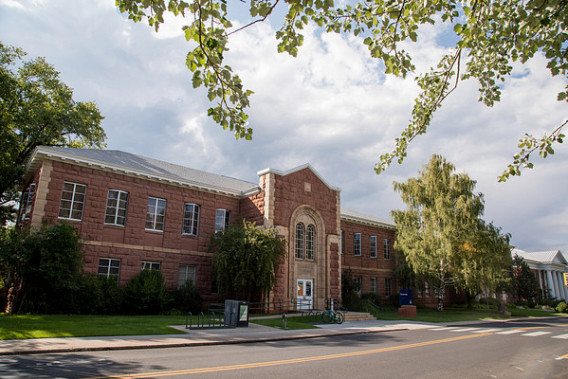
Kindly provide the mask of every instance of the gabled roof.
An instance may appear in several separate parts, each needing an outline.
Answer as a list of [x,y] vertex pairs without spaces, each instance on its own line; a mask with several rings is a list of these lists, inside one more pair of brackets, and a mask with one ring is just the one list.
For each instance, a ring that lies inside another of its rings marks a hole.
[[517,255],[523,258],[528,263],[530,262],[540,264],[547,264],[568,265],[568,262],[563,255],[559,250],[546,251],[534,252],[528,252],[518,249],[512,249],[512,255]]
[[142,156],[116,150],[106,150],[52,147],[39,146],[33,153],[27,163],[26,170],[28,174],[33,173],[44,159],[49,159],[72,162],[78,164],[98,167],[102,169],[122,172],[129,175],[145,177],[150,180],[161,181],[240,197],[249,196],[260,192],[259,185],[221,175],[206,172]]
[[340,216],[342,220],[363,224],[391,229],[396,229],[396,224],[384,219],[374,216],[358,212],[342,207]]
[[273,173],[280,176],[286,176],[302,170],[307,168],[313,172],[319,180],[325,184],[329,189],[339,192],[342,190],[340,188],[329,185],[321,175],[308,163],[305,164],[297,167],[287,171],[283,171],[270,168],[264,169],[257,172],[257,175],[260,176],[264,175],[268,173]]

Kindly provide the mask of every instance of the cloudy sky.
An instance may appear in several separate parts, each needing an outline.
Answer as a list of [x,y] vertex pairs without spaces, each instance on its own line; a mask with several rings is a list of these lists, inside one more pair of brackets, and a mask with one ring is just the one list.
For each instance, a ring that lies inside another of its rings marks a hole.
[[[62,80],[74,89],[75,100],[95,101],[105,118],[102,124],[108,136],[107,147],[142,155],[258,183],[257,172],[267,167],[285,171],[309,162],[332,186],[340,187],[342,206],[388,219],[391,210],[404,208],[399,195],[393,191],[392,181],[403,181],[416,175],[433,154],[440,154],[477,182],[476,190],[485,196],[485,218],[512,235],[512,243],[522,250],[533,251],[558,249],[568,253],[568,146],[560,145],[552,158],[535,161],[536,169],[498,184],[497,177],[511,161],[519,138],[529,131],[539,136],[561,124],[567,117],[567,106],[554,100],[566,82],[550,76],[541,57],[515,68],[515,76],[505,84],[501,102],[491,109],[477,102],[476,83],[463,83],[436,115],[427,135],[417,138],[410,147],[407,160],[401,165],[396,164],[379,176],[372,169],[380,154],[390,151],[409,119],[417,87],[412,77],[405,80],[384,75],[379,64],[370,58],[360,39],[347,36],[320,34],[311,29],[305,31],[305,43],[296,59],[276,52],[275,28],[280,26],[266,21],[233,36],[226,60],[255,94],[251,97],[250,126],[254,128],[253,141],[236,140],[230,132],[223,130],[206,117],[209,104],[203,90],[192,89],[190,72],[185,67],[185,56],[191,47],[181,35],[181,21],[172,20],[157,34],[144,23],[134,24],[116,10],[113,0],[0,0],[0,40],[5,44],[21,47],[32,57],[43,56],[60,72]],[[424,29],[418,45],[410,48],[419,72],[427,70],[445,50],[439,43],[448,30],[440,25]]]

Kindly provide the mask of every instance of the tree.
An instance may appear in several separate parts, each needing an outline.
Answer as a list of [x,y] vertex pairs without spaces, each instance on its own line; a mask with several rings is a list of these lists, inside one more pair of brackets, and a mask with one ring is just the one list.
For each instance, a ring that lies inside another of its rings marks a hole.
[[106,136],[100,124],[103,118],[95,104],[91,102],[80,102],[73,100],[73,90],[59,79],[59,74],[43,57],[23,62],[25,54],[21,49],[0,44],[0,224],[4,225],[15,216],[13,204],[18,201],[20,188],[23,183],[24,164],[35,148],[40,145],[103,148]]
[[44,226],[38,231],[8,229],[3,229],[0,240],[0,272],[5,285],[2,291],[5,296],[5,313],[27,312],[60,313],[76,311],[72,308],[75,304],[70,300],[75,297],[82,275],[82,255],[80,239],[77,230],[70,224],[63,222],[50,226]]
[[[210,101],[218,100],[217,106],[209,108],[208,114],[225,129],[229,128],[237,138],[252,138],[252,129],[246,127],[247,115],[244,110],[249,106],[249,97],[253,92],[244,88],[240,79],[225,62],[229,36],[254,24],[268,19],[277,7],[288,7],[281,29],[276,32],[278,51],[295,56],[303,42],[302,29],[311,22],[325,32],[348,33],[361,37],[371,56],[383,62],[386,73],[404,77],[415,71],[411,55],[404,49],[406,44],[419,42],[420,25],[446,23],[453,25],[455,46],[441,57],[437,66],[415,77],[421,92],[416,99],[410,122],[403,132],[392,152],[381,155],[375,169],[377,173],[383,172],[396,158],[400,164],[407,155],[407,147],[413,139],[426,132],[435,112],[461,81],[473,78],[479,82],[480,101],[489,106],[500,100],[500,85],[511,75],[513,63],[517,61],[524,63],[538,55],[544,55],[551,75],[568,77],[568,34],[566,30],[568,8],[566,0],[459,1],[455,0],[431,1],[386,0],[362,1],[345,1],[336,6],[333,0],[256,0],[232,2],[232,11],[245,6],[253,20],[240,28],[232,28],[227,0],[195,0],[189,1],[167,0],[117,0],[118,7],[135,22],[145,20],[157,30],[164,21],[164,12],[178,16],[193,15],[193,22],[184,27],[186,39],[194,45],[188,54],[186,64],[193,73],[193,87],[206,86]],[[527,134],[519,142],[519,151],[498,180],[505,181],[510,175],[520,175],[521,167],[532,168],[531,154],[537,151],[543,157],[554,153],[553,144],[564,141],[562,131],[568,120],[540,139]],[[558,101],[568,101],[568,87],[557,95]]]
[[243,220],[242,224],[228,227],[225,231],[214,234],[211,239],[209,250],[214,251],[213,264],[213,274],[221,294],[235,294],[245,296],[247,301],[258,300],[264,295],[268,295],[276,283],[276,273],[279,265],[285,256],[284,240],[278,237],[275,229],[263,229],[256,227],[254,223]]
[[529,266],[523,258],[515,254],[512,261],[513,269],[513,277],[512,286],[513,292],[517,301],[527,301],[532,304],[535,304],[537,300],[539,291],[539,284],[535,274],[531,271]]
[[392,212],[398,231],[395,247],[403,252],[406,262],[417,276],[435,284],[440,311],[447,284],[451,284],[462,289],[470,296],[479,292],[483,286],[495,291],[502,271],[505,248],[508,247],[508,236],[501,236],[500,231],[491,224],[487,225],[480,218],[484,208],[483,195],[474,193],[476,183],[465,174],[454,174],[455,168],[442,157],[435,154],[417,178],[412,178],[404,183],[394,183],[395,190],[400,192],[403,202],[407,205],[407,209]]

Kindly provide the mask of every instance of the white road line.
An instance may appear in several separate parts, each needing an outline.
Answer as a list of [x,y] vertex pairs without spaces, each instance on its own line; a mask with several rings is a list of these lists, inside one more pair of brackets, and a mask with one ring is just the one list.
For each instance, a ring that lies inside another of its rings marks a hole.
[[492,328],[494,329],[480,329],[473,332],[474,333],[490,333],[498,331],[503,329],[496,328]]
[[510,329],[512,330],[508,330],[496,333],[497,334],[503,335],[507,335],[519,333],[525,332],[525,330],[519,329]]
[[534,337],[544,335],[551,334],[551,332],[539,331],[535,332],[533,332],[524,334],[521,336],[525,336]]
[[440,327],[436,328],[433,328],[428,330],[437,331],[450,331],[456,329],[458,329],[458,327]]
[[568,339],[568,334],[564,334],[562,335],[552,336],[552,338],[564,339]]
[[467,332],[472,331],[479,330],[479,328],[463,328],[461,329],[457,329],[451,331],[453,332]]

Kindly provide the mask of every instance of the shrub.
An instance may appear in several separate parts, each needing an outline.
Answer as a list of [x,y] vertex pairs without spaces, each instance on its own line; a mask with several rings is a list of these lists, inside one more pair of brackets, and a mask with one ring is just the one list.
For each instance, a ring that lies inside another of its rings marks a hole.
[[567,306],[566,302],[562,301],[556,307],[556,311],[562,313],[568,313],[568,304]]
[[173,302],[172,307],[185,313],[189,312],[196,313],[200,312],[202,309],[202,299],[200,294],[196,287],[191,280],[187,280],[186,283],[177,290],[172,292]]
[[381,305],[381,298],[377,293],[371,292],[367,292],[369,293],[364,293],[361,298],[363,299],[361,300],[367,300],[375,304],[376,305]]
[[168,300],[168,294],[165,287],[164,278],[161,272],[157,270],[143,270],[131,279],[124,288],[123,297],[124,295],[123,308],[124,312],[128,314],[158,314],[167,307]]

